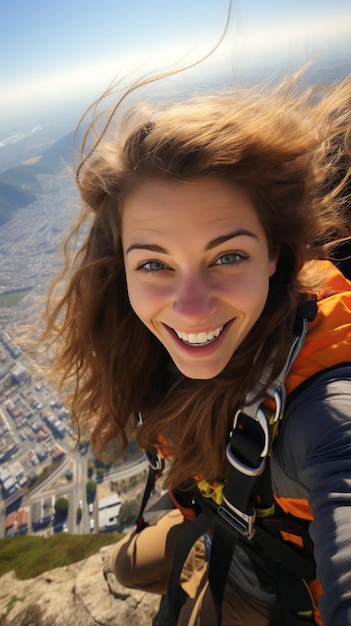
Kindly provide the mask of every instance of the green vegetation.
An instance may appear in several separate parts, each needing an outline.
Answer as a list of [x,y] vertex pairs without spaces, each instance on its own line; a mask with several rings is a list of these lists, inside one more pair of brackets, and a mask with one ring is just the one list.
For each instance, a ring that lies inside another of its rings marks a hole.
[[22,580],[35,577],[44,572],[82,560],[98,552],[101,547],[115,543],[122,538],[123,534],[117,533],[105,534],[71,535],[67,533],[60,533],[47,538],[30,535],[0,539],[0,576],[9,571],[15,570],[17,578]]
[[118,522],[122,525],[128,525],[132,524],[135,520],[137,516],[139,510],[139,506],[138,502],[134,499],[129,500],[122,504],[118,518]]
[[92,480],[94,479],[89,479],[86,484],[87,493],[90,498],[91,498],[95,497],[96,489],[97,488],[96,481]]
[[60,498],[56,500],[54,507],[57,514],[61,516],[63,516],[67,515],[69,506],[69,503],[67,499],[63,497],[60,497]]

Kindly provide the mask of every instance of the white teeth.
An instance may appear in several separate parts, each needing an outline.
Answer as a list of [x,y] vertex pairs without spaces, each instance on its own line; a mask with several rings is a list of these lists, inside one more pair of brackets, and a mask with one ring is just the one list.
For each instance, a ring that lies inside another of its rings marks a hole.
[[178,337],[185,342],[192,345],[205,345],[210,342],[214,340],[220,334],[224,327],[222,326],[214,330],[208,332],[192,333],[186,333],[182,331],[174,330]]

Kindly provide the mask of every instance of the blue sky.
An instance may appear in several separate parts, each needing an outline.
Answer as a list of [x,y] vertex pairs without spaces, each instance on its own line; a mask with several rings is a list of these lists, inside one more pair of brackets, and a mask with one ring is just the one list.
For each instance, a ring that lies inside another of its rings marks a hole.
[[[198,58],[216,42],[222,32],[226,19],[228,0],[55,0],[0,0],[0,126],[21,124],[30,119],[32,123],[39,122],[42,116],[60,108],[62,112],[87,105],[102,91],[117,74],[128,75],[134,67],[137,76],[151,68],[166,69],[185,55],[187,59]],[[270,0],[233,0],[233,15],[225,43],[211,65],[202,70],[210,73],[216,70],[214,63],[238,76],[252,72],[260,66],[270,71],[272,61],[283,70],[292,70],[312,56],[323,57],[338,53],[351,68],[351,0]]]

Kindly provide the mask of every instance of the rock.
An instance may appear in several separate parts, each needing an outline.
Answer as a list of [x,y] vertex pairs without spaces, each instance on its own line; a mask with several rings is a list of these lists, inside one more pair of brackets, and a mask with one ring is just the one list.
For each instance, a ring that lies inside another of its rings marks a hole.
[[6,626],[172,626],[167,607],[167,602],[165,597],[160,604],[160,596],[122,587],[116,580],[110,568],[110,557],[113,546],[103,548],[96,554],[83,561],[47,572],[33,579],[21,581],[17,579],[14,572],[9,572],[0,578],[0,626]]

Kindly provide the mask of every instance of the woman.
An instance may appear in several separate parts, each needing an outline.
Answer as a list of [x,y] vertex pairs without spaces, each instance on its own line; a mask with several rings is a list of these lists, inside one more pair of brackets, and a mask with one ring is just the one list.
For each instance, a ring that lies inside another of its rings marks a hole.
[[[73,380],[72,410],[79,427],[89,426],[93,445],[102,452],[119,440],[123,449],[134,435],[140,446],[168,458],[165,484],[179,508],[163,516],[157,524],[135,530],[116,546],[114,567],[117,578],[125,585],[165,594],[179,537],[199,511],[202,493],[215,506],[214,521],[205,522],[206,555],[202,533],[181,572],[182,602],[178,624],[247,625],[317,623],[326,626],[351,625],[351,458],[350,454],[351,432],[351,285],[329,260],[334,246],[350,234],[345,193],[350,175],[350,125],[351,78],[329,88],[299,90],[299,80],[290,78],[274,89],[251,88],[191,99],[181,104],[134,108],[108,139],[106,130],[78,167],[77,180],[84,210],[79,224],[91,220],[86,240],[68,269],[67,289],[50,312],[49,329],[57,340],[56,368],[63,381]],[[257,491],[256,477],[262,472],[266,456],[270,456],[274,501],[282,516],[311,526],[304,536],[283,537],[314,551],[318,580],[308,580],[314,607],[303,608],[290,605],[291,587],[284,597],[280,580],[291,571],[262,554],[260,524],[252,528],[252,493],[243,489],[243,510],[239,512],[229,496],[232,468],[239,468],[244,478],[255,474],[252,492]],[[246,527],[235,534],[235,545],[221,551],[229,554],[224,576],[216,571],[209,589],[208,572],[216,549],[226,535],[233,513]],[[263,440],[256,464],[248,463],[251,434]],[[196,501],[195,512],[180,507],[189,497]],[[276,428],[285,399],[285,388],[289,398],[280,427]],[[345,170],[341,181],[338,175],[341,161]],[[298,339],[291,358],[292,336]],[[223,589],[218,589],[217,578],[224,578]]]

